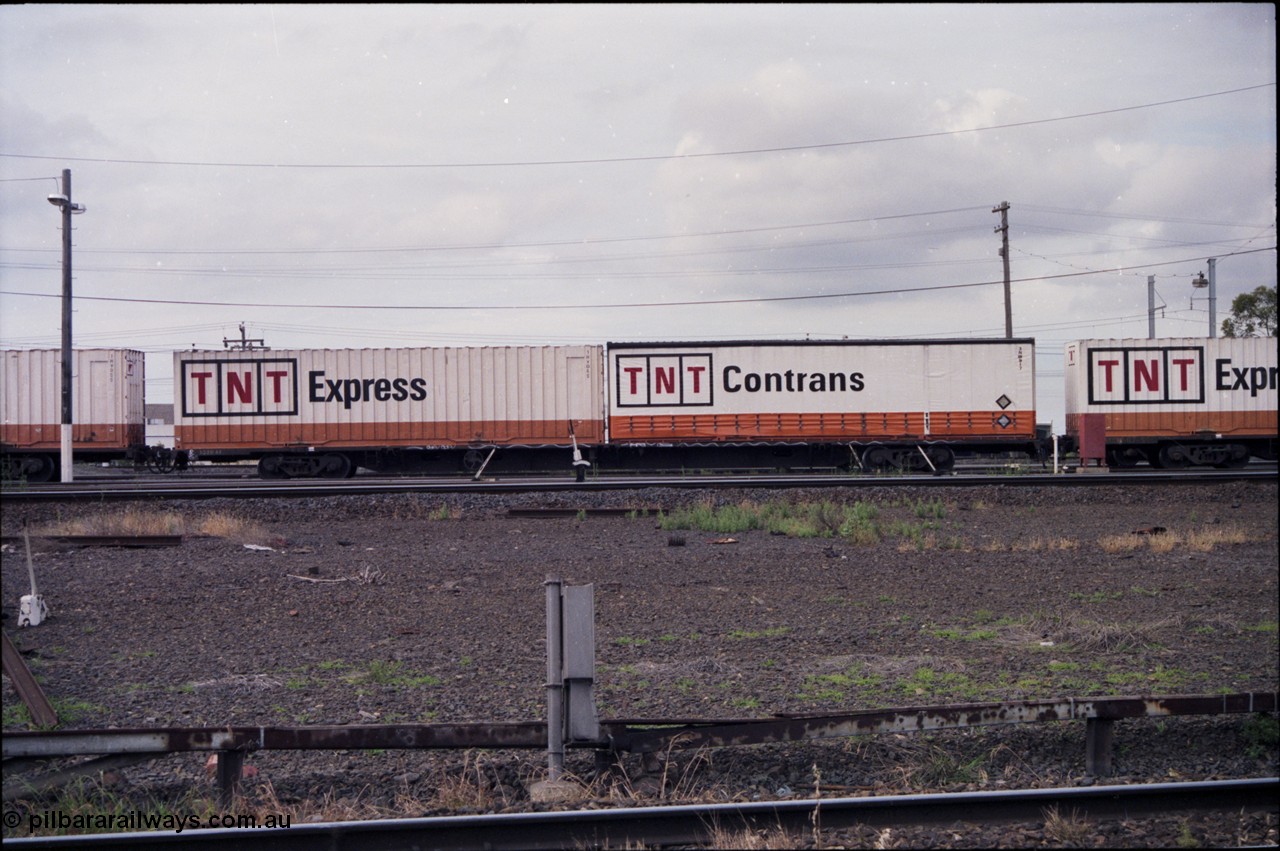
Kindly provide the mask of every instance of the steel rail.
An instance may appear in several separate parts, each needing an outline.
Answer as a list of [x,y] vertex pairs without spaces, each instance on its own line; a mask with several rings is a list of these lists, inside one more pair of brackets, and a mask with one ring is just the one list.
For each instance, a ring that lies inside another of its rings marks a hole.
[[648,847],[709,842],[716,836],[751,829],[780,829],[794,835],[808,835],[814,830],[957,823],[1040,822],[1052,808],[1067,809],[1077,817],[1097,819],[1132,819],[1195,811],[1276,811],[1280,777],[1239,780],[824,799],[820,798],[756,803],[649,807],[302,824],[285,827],[198,829],[5,839],[5,845],[34,849],[81,848],[105,849],[154,847],[181,848],[253,849],[257,851],[289,851],[319,848],[356,851],[398,848],[432,848],[444,851],[481,848],[499,850],[607,847]]
[[43,727],[57,726],[58,720],[57,713],[11,640],[7,632],[2,632],[2,654],[3,672],[10,680],[24,705],[28,708],[34,722]]
[[775,476],[611,477],[579,483],[563,477],[472,481],[468,478],[446,479],[358,479],[335,481],[318,480],[161,483],[142,485],[106,481],[0,487],[0,502],[63,501],[80,499],[119,500],[159,497],[194,499],[221,497],[252,498],[308,497],[408,493],[539,493],[562,492],[584,493],[655,488],[686,489],[767,488],[952,487],[1000,486],[1005,487],[1102,487],[1120,485],[1216,484],[1243,481],[1268,482],[1280,478],[1276,470],[1216,470],[1193,473],[1127,472],[1120,474],[1040,474],[981,476],[953,475],[799,475]]

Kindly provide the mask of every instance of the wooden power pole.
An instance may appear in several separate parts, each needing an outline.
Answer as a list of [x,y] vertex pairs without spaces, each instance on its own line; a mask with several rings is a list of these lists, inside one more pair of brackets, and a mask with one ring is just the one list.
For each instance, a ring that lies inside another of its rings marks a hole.
[[991,211],[1001,213],[1001,224],[994,230],[1002,235],[1002,245],[999,253],[1003,262],[1003,279],[1005,322],[1005,337],[1010,340],[1013,336],[1012,327],[1010,269],[1008,230],[1008,211],[1010,206],[1006,200]]

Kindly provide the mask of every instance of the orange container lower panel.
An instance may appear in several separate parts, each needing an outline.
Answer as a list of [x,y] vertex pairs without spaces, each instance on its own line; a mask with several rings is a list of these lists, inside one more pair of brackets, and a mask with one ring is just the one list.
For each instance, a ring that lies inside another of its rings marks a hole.
[[[1273,411],[1152,411],[1148,412],[1102,412],[1105,418],[1106,436],[1114,438],[1200,438],[1221,434],[1224,438],[1277,437],[1277,413]],[[1067,434],[1079,434],[1079,413],[1067,414]]]
[[1029,412],[1009,412],[960,411],[953,412],[894,412],[800,414],[792,413],[751,414],[702,414],[614,416],[609,419],[610,442],[660,441],[727,442],[767,440],[846,442],[874,440],[950,440],[1035,437],[1034,414]]
[[[122,450],[145,442],[143,427],[120,423],[74,423],[72,427],[72,450]],[[19,425],[9,424],[0,429],[0,443],[15,450],[34,451],[59,451],[61,446],[61,425],[56,423],[34,425]]]
[[[421,446],[445,447],[482,445],[523,446],[570,446],[573,440],[568,423],[544,421],[529,423],[492,421],[479,423],[448,422],[440,423],[379,423],[375,426],[357,423],[302,424],[298,423],[263,423],[192,425],[178,425],[174,431],[178,448],[197,450],[203,449],[242,450],[275,449],[321,446],[332,448],[404,447]],[[580,445],[603,442],[603,424],[599,422],[574,423],[574,431]]]

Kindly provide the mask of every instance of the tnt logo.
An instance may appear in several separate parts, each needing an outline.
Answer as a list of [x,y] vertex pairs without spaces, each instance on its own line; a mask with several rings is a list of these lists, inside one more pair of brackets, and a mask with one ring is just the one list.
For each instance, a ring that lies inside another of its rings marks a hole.
[[1137,348],[1093,349],[1089,351],[1089,404],[1135,404],[1173,402],[1203,403],[1205,398],[1204,379],[1204,349],[1199,347]]
[[186,417],[245,416],[261,414],[296,415],[298,411],[297,361],[291,358],[247,361],[182,361],[180,378],[181,415]]
[[624,355],[616,356],[615,395],[618,407],[707,406],[712,405],[712,354]]

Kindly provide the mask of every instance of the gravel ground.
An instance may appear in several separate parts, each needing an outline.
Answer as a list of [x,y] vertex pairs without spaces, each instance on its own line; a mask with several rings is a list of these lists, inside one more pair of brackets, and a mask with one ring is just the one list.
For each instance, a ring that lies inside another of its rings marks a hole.
[[[156,549],[70,548],[36,542],[35,571],[53,617],[40,627],[16,630],[17,598],[29,590],[21,548],[3,553],[3,621],[70,728],[541,720],[545,715],[545,579],[595,584],[598,706],[602,718],[763,718],[771,715],[1072,696],[1235,692],[1278,689],[1276,484],[1232,483],[1165,487],[1049,488],[859,488],[786,492],[649,490],[590,495],[404,495],[249,501],[217,500],[95,505],[12,504],[3,511],[4,534],[90,516],[177,514],[189,533],[181,547]],[[1084,775],[1084,724],[1063,723],[673,754],[656,766],[628,760],[624,779],[591,781],[591,756],[571,753],[568,764],[592,805],[765,799],[823,794],[882,794],[1270,776],[1278,774],[1274,715],[1121,722],[1116,728],[1115,776],[1099,782]],[[534,752],[415,753],[411,752],[259,753],[250,757],[247,808],[287,810],[300,820],[531,808],[527,786],[545,773],[545,755]],[[979,825],[773,837],[773,847],[1212,846],[1277,843],[1275,813],[1091,823],[1067,818],[1026,825]],[[875,538],[662,529],[655,515],[529,519],[506,516],[511,507],[679,507],[769,502],[861,504]],[[182,754],[110,772],[75,793],[76,799],[195,807],[213,794],[204,758]],[[4,729],[23,729],[24,715],[5,677]],[[194,534],[229,518],[250,524],[228,536]],[[29,799],[10,805],[25,812],[65,805],[68,799]]]

